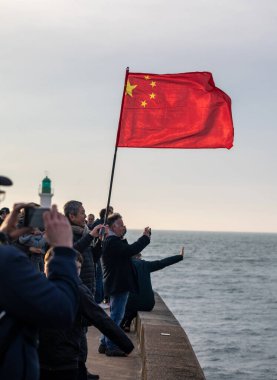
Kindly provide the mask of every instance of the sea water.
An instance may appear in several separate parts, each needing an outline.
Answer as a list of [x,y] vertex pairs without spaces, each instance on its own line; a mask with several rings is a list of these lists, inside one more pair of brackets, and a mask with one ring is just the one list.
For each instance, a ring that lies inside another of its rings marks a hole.
[[[152,274],[152,284],[185,330],[196,354],[207,380],[277,380],[277,234],[163,231],[152,231],[151,243],[143,252],[143,259],[148,260],[156,260],[179,253],[181,246],[186,247],[183,261]],[[133,242],[141,235],[141,231],[131,230],[127,236],[129,243]]]

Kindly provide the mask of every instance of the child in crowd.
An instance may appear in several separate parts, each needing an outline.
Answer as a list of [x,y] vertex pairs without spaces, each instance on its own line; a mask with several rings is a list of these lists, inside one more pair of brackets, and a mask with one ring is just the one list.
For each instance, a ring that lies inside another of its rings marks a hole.
[[31,261],[34,266],[38,271],[43,272],[44,265],[43,263],[44,255],[46,250],[47,244],[44,234],[46,234],[38,228],[34,228],[32,232],[29,234],[22,235],[19,239],[19,243],[25,246],[29,247],[29,252],[28,254]]

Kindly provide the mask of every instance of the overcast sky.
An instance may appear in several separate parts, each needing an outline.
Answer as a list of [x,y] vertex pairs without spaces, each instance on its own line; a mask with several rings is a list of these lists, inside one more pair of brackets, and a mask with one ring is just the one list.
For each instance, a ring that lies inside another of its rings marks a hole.
[[54,186],[53,201],[61,208],[66,201],[73,199],[82,200],[87,212],[97,213],[106,204],[126,67],[134,72],[171,73],[198,71],[211,71],[216,85],[232,97],[235,134],[234,149],[228,150],[119,149],[118,153],[111,204],[123,215],[128,228],[142,228],[148,224],[154,229],[277,232],[276,170],[277,154],[276,146],[277,52],[277,2],[273,0],[171,0],[111,1],[99,0],[0,0],[0,99],[1,159],[0,174],[10,177],[14,182],[1,206],[10,206],[16,201],[38,201],[38,188],[47,170]]

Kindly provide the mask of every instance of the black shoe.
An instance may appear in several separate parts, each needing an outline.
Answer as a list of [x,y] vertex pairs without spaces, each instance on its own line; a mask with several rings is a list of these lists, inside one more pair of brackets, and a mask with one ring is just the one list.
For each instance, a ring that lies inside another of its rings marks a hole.
[[99,346],[98,351],[98,353],[103,354],[107,353],[106,352],[106,346],[101,343]]
[[99,375],[95,374],[87,373],[87,379],[90,380],[95,380],[99,379]]
[[113,349],[106,349],[106,355],[112,357],[110,356],[116,357],[114,356],[121,357],[126,357],[127,355],[121,350],[117,348]]

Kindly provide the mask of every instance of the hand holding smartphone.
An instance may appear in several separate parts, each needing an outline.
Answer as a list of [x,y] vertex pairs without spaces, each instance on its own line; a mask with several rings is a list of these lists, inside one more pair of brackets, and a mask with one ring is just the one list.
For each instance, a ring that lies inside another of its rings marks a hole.
[[32,206],[28,206],[24,208],[24,213],[23,226],[25,227],[40,228],[38,229],[43,230],[45,229],[44,225],[43,216],[44,212],[49,211],[49,208],[36,207]]

